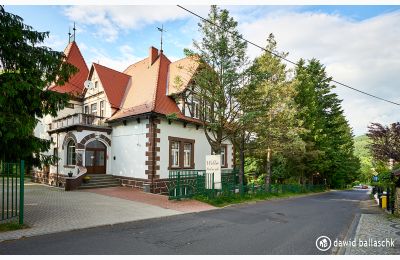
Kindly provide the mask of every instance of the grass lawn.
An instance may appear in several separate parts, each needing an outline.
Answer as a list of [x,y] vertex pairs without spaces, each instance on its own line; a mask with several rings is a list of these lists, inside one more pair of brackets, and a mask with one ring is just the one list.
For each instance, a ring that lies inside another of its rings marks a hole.
[[28,226],[24,224],[21,225],[17,222],[8,222],[10,223],[6,223],[0,224],[0,232],[4,232],[16,230],[28,228]]
[[[217,196],[213,198],[210,198],[204,195],[199,195],[194,197],[194,199],[204,202],[217,207],[223,207],[228,205],[241,203],[255,201],[262,201],[277,198],[284,198],[304,195],[313,193],[317,192],[306,192],[300,193],[288,192],[283,193],[263,193],[245,194],[242,196],[239,194]],[[322,191],[317,191],[320,192]]]

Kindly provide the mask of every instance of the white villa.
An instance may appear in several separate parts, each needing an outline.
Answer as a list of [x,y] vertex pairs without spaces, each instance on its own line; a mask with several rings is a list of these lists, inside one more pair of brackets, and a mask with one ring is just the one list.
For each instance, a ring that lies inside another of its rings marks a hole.
[[[94,63],[88,68],[76,42],[72,40],[65,49],[66,60],[80,70],[64,86],[52,86],[50,90],[71,93],[73,97],[68,105],[54,118],[48,116],[42,119],[35,129],[35,135],[53,141],[49,153],[59,157],[58,163],[32,172],[35,181],[57,186],[64,187],[68,181],[82,175],[81,170],[86,168],[87,174],[112,176],[119,181],[119,185],[142,188],[146,185],[154,193],[165,193],[169,171],[179,169],[205,169],[205,156],[211,153],[211,148],[206,138],[199,119],[198,104],[189,93],[193,87],[192,74],[196,64],[192,59],[186,58],[172,62],[158,49],[150,47],[148,57],[127,67],[123,72],[116,71],[100,64]],[[226,142],[222,148],[222,167],[233,168],[234,158],[232,143]],[[85,81],[91,81],[89,89],[84,86]],[[175,82],[179,78],[179,87]],[[72,173],[72,179],[67,176]]]

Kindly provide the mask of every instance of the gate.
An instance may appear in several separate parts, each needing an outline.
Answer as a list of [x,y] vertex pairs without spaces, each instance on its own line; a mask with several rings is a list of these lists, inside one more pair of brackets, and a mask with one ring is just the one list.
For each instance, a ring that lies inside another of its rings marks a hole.
[[1,214],[1,219],[0,223],[11,221],[17,218],[19,219],[19,223],[23,225],[24,211],[24,162],[22,159],[20,163],[12,163],[0,162],[0,186],[1,198],[0,202]]

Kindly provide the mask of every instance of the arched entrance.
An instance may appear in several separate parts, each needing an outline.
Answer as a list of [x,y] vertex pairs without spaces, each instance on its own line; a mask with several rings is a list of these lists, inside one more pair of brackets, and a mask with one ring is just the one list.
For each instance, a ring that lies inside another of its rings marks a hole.
[[106,151],[107,149],[105,145],[101,142],[97,140],[94,140],[86,145],[85,154],[85,166],[87,169],[87,173],[90,174],[105,174],[106,172]]

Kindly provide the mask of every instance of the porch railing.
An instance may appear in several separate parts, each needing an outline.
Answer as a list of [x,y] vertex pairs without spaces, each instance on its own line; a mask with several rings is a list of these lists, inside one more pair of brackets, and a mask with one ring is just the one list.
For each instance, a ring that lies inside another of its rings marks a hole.
[[59,119],[53,121],[53,122],[48,125],[48,130],[53,130],[69,126],[76,125],[89,125],[106,126],[105,119],[104,117],[89,114],[79,113],[75,113]]

